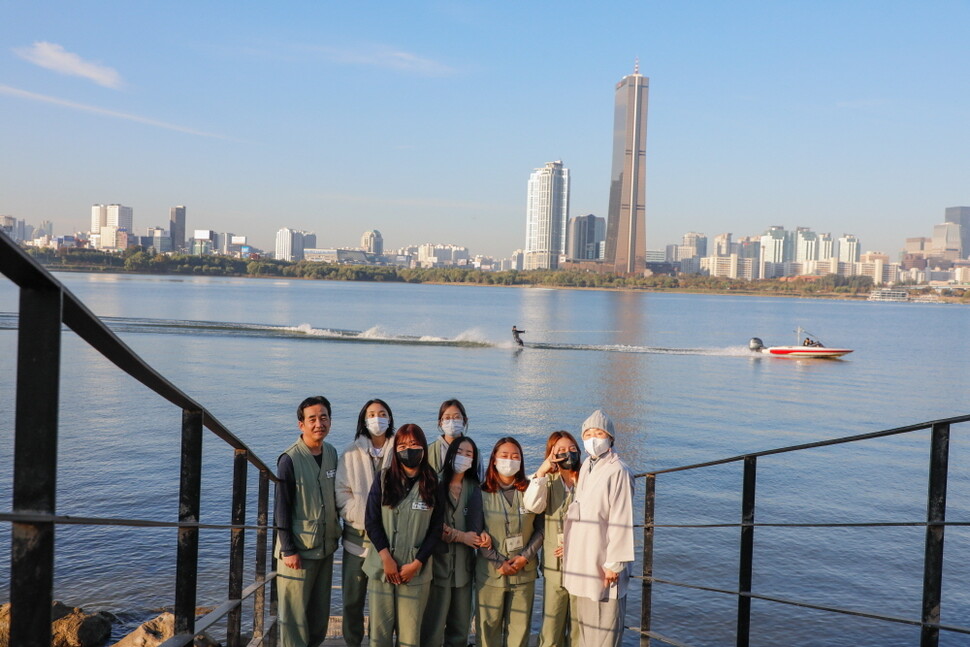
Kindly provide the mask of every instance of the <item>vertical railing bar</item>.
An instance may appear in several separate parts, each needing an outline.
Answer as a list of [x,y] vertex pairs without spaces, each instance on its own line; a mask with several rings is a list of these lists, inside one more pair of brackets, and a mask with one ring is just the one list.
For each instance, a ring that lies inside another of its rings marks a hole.
[[744,460],[742,499],[742,506],[740,542],[738,602],[736,643],[738,647],[749,647],[750,628],[751,598],[743,594],[751,592],[753,568],[754,529],[756,478],[757,460],[756,456],[747,456]]
[[942,576],[943,563],[944,533],[945,527],[939,524],[945,523],[948,464],[948,457],[950,426],[944,422],[932,425],[930,460],[928,481],[927,524],[925,539],[922,606],[920,647],[936,647],[939,643],[939,628],[929,624],[939,624],[941,616]]
[[[184,409],[182,413],[182,435],[179,502],[179,523],[197,523],[200,519],[203,419],[203,412]],[[175,604],[175,634],[194,632],[197,591],[199,545],[199,528],[179,527],[178,534]]]
[[644,633],[651,630],[652,601],[652,587],[653,563],[655,507],[655,475],[646,475],[645,481],[644,524],[643,538],[644,538],[642,575],[644,576],[642,587],[640,635],[640,647],[650,647],[651,641],[650,637]]
[[[278,577],[274,577],[271,583],[270,596],[270,615],[274,620],[273,625],[270,629],[266,642],[269,647],[276,647],[279,633],[278,628],[279,624],[276,620],[278,617],[278,594],[277,585]],[[277,570],[277,560],[275,555],[277,543],[277,529],[274,523],[271,539],[271,563],[273,572]],[[274,483],[274,495],[275,489],[279,487],[279,483]]]
[[[259,477],[257,508],[257,518],[256,522],[259,528],[256,532],[255,583],[261,583],[265,582],[267,555],[267,534],[269,479],[268,474],[261,470]],[[254,598],[253,637],[262,637],[264,630],[266,590],[264,585],[255,592]]]
[[[231,524],[243,526],[246,522],[246,504],[248,452],[237,448],[234,453],[234,461]],[[243,578],[245,531],[241,528],[235,528],[230,531],[230,550],[228,599],[237,601],[241,596],[243,585]],[[241,605],[228,612],[227,647],[240,647],[241,623]]]
[[[54,514],[56,510],[56,487],[62,304],[61,290],[20,288],[19,307],[13,494],[13,511]],[[53,584],[55,528],[53,522],[13,523],[11,535],[10,597],[11,605],[9,644],[21,647],[49,647],[51,643],[51,609]]]

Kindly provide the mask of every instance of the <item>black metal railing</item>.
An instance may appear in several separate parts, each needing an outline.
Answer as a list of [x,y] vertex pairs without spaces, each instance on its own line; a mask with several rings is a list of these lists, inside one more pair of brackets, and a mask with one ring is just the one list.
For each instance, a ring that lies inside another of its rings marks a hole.
[[[19,287],[19,303],[14,460],[13,507],[10,513],[0,513],[0,521],[12,523],[10,575],[10,644],[20,647],[49,647],[51,643],[51,608],[53,588],[55,526],[67,524],[178,528],[178,542],[174,599],[175,635],[162,647],[182,647],[227,616],[227,647],[241,647],[242,602],[253,597],[253,636],[248,646],[275,645],[275,571],[267,574],[269,484],[277,479],[268,466],[200,404],[178,389],[139,357],[68,290],[6,235],[0,233],[0,272]],[[177,522],[129,519],[62,516],[56,514],[56,491],[58,407],[36,406],[36,393],[44,393],[46,402],[58,402],[62,324],[66,326],[124,372],[182,410],[180,485]],[[208,429],[235,451],[230,524],[200,523],[200,508],[203,428]],[[199,556],[199,531],[204,529],[229,530],[230,536],[228,599],[204,617],[195,620]],[[247,475],[250,464],[259,471],[256,525],[246,525]],[[255,530],[254,582],[244,589],[245,532]],[[273,582],[268,606],[265,585]]]
[[[643,531],[642,603],[640,627],[627,627],[640,634],[640,646],[649,646],[652,640],[665,644],[687,647],[686,643],[651,630],[653,584],[660,584],[732,596],[737,599],[736,644],[740,647],[747,647],[752,633],[751,602],[756,600],[879,621],[921,627],[920,647],[938,646],[941,631],[970,635],[970,627],[941,623],[941,610],[944,534],[947,526],[970,526],[968,521],[946,522],[946,500],[950,430],[952,424],[970,422],[970,414],[864,434],[752,453],[703,463],[654,471],[636,475],[645,481],[645,499]],[[755,529],[761,527],[814,528],[849,527],[925,527],[922,593],[922,610],[920,619],[892,616],[887,614],[815,604],[756,593],[752,588]],[[930,443],[926,516],[926,521],[877,523],[863,522],[841,523],[755,523],[757,468],[759,458],[916,432],[930,430]],[[738,589],[732,590],[654,577],[654,534],[659,528],[739,528]],[[655,522],[657,476],[665,474],[703,469],[738,462],[744,464],[741,488],[741,520],[735,524],[659,524]]]

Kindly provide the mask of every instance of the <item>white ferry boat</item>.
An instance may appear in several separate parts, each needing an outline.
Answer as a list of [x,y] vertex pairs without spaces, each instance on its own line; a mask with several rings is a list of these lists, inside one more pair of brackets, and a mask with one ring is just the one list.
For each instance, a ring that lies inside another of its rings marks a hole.
[[903,302],[907,302],[910,300],[908,290],[889,288],[877,288],[872,291],[868,297],[868,301]]

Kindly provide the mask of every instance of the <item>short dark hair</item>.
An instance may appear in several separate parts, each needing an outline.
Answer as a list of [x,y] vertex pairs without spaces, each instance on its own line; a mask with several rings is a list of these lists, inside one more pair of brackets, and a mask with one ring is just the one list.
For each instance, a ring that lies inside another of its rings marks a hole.
[[325,397],[321,395],[308,397],[301,402],[297,409],[297,418],[301,423],[304,419],[304,409],[310,407],[318,405],[323,405],[327,411],[328,418],[332,415],[331,406],[330,401]]
[[369,400],[364,404],[359,413],[355,438],[363,436],[369,436],[366,423],[366,412],[368,407],[372,404],[379,404],[384,407],[388,414],[388,427],[385,433],[386,438],[392,438],[395,430],[394,423],[393,414],[388,404],[384,401],[378,398],[374,398]]

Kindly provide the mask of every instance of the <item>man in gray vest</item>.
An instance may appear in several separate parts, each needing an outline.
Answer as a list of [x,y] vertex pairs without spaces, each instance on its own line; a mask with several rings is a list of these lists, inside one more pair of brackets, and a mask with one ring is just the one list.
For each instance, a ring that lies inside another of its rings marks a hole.
[[302,435],[278,458],[278,478],[275,506],[275,522],[278,532],[274,555],[277,559],[278,620],[281,647],[315,647],[325,638],[329,621],[334,554],[341,534],[335,495],[335,478],[337,466],[337,452],[333,446],[324,442],[331,425],[331,405],[324,396],[313,396],[304,400],[297,409],[298,426]]

